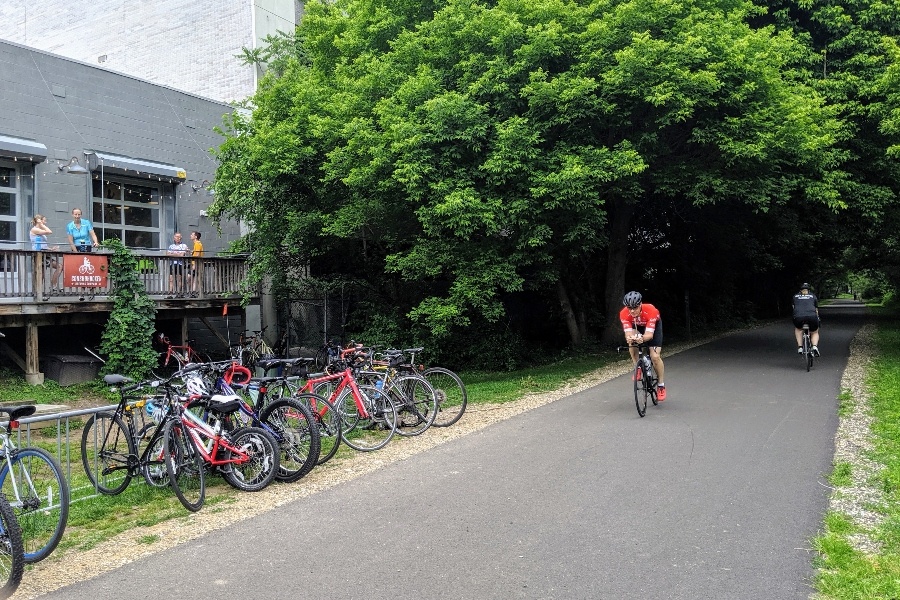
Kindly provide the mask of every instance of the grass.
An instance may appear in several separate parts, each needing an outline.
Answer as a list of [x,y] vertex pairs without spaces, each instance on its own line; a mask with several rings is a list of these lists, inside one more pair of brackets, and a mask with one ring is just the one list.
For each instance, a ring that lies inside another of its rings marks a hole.
[[[880,514],[884,520],[868,529],[854,523],[845,515],[831,512],[826,516],[823,533],[813,540],[818,554],[816,562],[819,570],[816,583],[820,598],[840,600],[866,600],[900,598],[900,391],[900,321],[893,311],[873,309],[880,317],[876,342],[878,355],[866,379],[871,391],[870,411],[874,420],[871,433],[874,448],[870,457],[885,467],[870,482],[879,488],[883,495],[883,502],[865,507]],[[830,479],[833,485],[839,488],[850,484],[851,466],[845,463],[837,463]],[[851,535],[865,534],[880,546],[876,553],[868,554],[854,548]],[[844,415],[845,398],[842,392],[841,411]]]
[[96,381],[68,386],[61,386],[53,380],[45,379],[43,384],[34,386],[26,382],[20,371],[16,371],[6,368],[0,368],[0,402],[15,402],[45,404],[65,404],[87,399],[94,399],[98,401],[108,400],[109,396],[101,381]]

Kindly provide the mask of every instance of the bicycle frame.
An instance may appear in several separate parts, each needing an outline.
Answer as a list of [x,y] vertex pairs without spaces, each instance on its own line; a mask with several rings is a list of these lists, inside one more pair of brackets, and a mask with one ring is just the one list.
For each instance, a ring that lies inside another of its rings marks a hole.
[[[299,391],[313,393],[313,389],[316,384],[321,383],[340,380],[340,382],[327,400],[333,404],[345,388],[349,386],[355,403],[360,414],[364,418],[370,418],[371,416],[367,410],[363,401],[360,391],[349,367],[343,371],[335,374],[326,374],[308,379],[306,383]],[[324,411],[318,414],[320,416],[324,415]]]
[[[184,406],[184,410],[180,410],[180,418],[202,458],[208,464],[214,466],[220,466],[228,464],[242,464],[250,461],[250,456],[243,450],[233,445],[211,426],[196,415],[187,410],[194,398]],[[219,459],[215,458],[221,448],[232,452],[232,457],[227,459]]]

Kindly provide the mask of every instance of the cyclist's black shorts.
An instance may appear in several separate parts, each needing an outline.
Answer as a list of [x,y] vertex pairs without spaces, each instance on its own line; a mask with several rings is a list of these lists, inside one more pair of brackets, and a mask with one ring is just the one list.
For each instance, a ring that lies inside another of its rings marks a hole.
[[[652,347],[662,347],[663,339],[662,323],[661,319],[657,321],[656,326],[653,337],[649,344]],[[635,327],[639,333],[643,334],[645,330],[646,326],[635,326]]]
[[809,330],[813,332],[818,330],[820,323],[820,319],[816,315],[811,317],[799,317],[793,318],[793,323],[797,329],[802,329],[804,323],[809,324]]

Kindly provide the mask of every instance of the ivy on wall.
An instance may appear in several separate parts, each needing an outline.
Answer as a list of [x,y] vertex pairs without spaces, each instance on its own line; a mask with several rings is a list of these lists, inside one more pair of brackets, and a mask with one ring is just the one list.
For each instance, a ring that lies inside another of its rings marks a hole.
[[139,276],[137,257],[117,239],[106,239],[102,245],[113,251],[109,264],[109,275],[114,293],[114,305],[101,338],[100,351],[109,358],[101,372],[122,374],[138,380],[144,379],[156,364],[157,354],[151,344],[155,326],[156,307]]

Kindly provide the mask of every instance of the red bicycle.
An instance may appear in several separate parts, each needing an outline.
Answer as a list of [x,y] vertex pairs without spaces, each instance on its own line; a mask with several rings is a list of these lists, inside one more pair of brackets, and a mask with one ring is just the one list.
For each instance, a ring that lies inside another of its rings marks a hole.
[[[207,465],[216,468],[230,485],[244,491],[257,491],[266,487],[278,472],[280,451],[277,443],[266,431],[255,427],[242,427],[232,431],[223,431],[222,422],[232,413],[239,410],[240,399],[234,397],[215,395],[195,395],[185,404],[176,403],[174,407],[178,416],[166,423],[164,434],[165,462],[172,489],[184,507],[193,512],[199,511],[205,501],[205,473]],[[209,413],[209,420],[205,421],[190,408],[200,408]]]
[[[396,430],[397,410],[393,401],[377,387],[358,384],[351,366],[347,364],[332,363],[328,372],[311,376],[300,390],[321,396],[330,402],[340,419],[341,429],[341,440],[353,449],[360,451],[373,451],[384,447],[392,438]],[[327,404],[320,407],[311,406],[312,410],[321,417],[328,408]]]
[[210,362],[209,357],[198,352],[191,346],[192,340],[188,340],[186,344],[180,345],[173,345],[165,333],[160,332],[154,335],[154,346],[160,353],[160,365],[164,368],[175,368],[180,369],[190,363],[201,363]]

